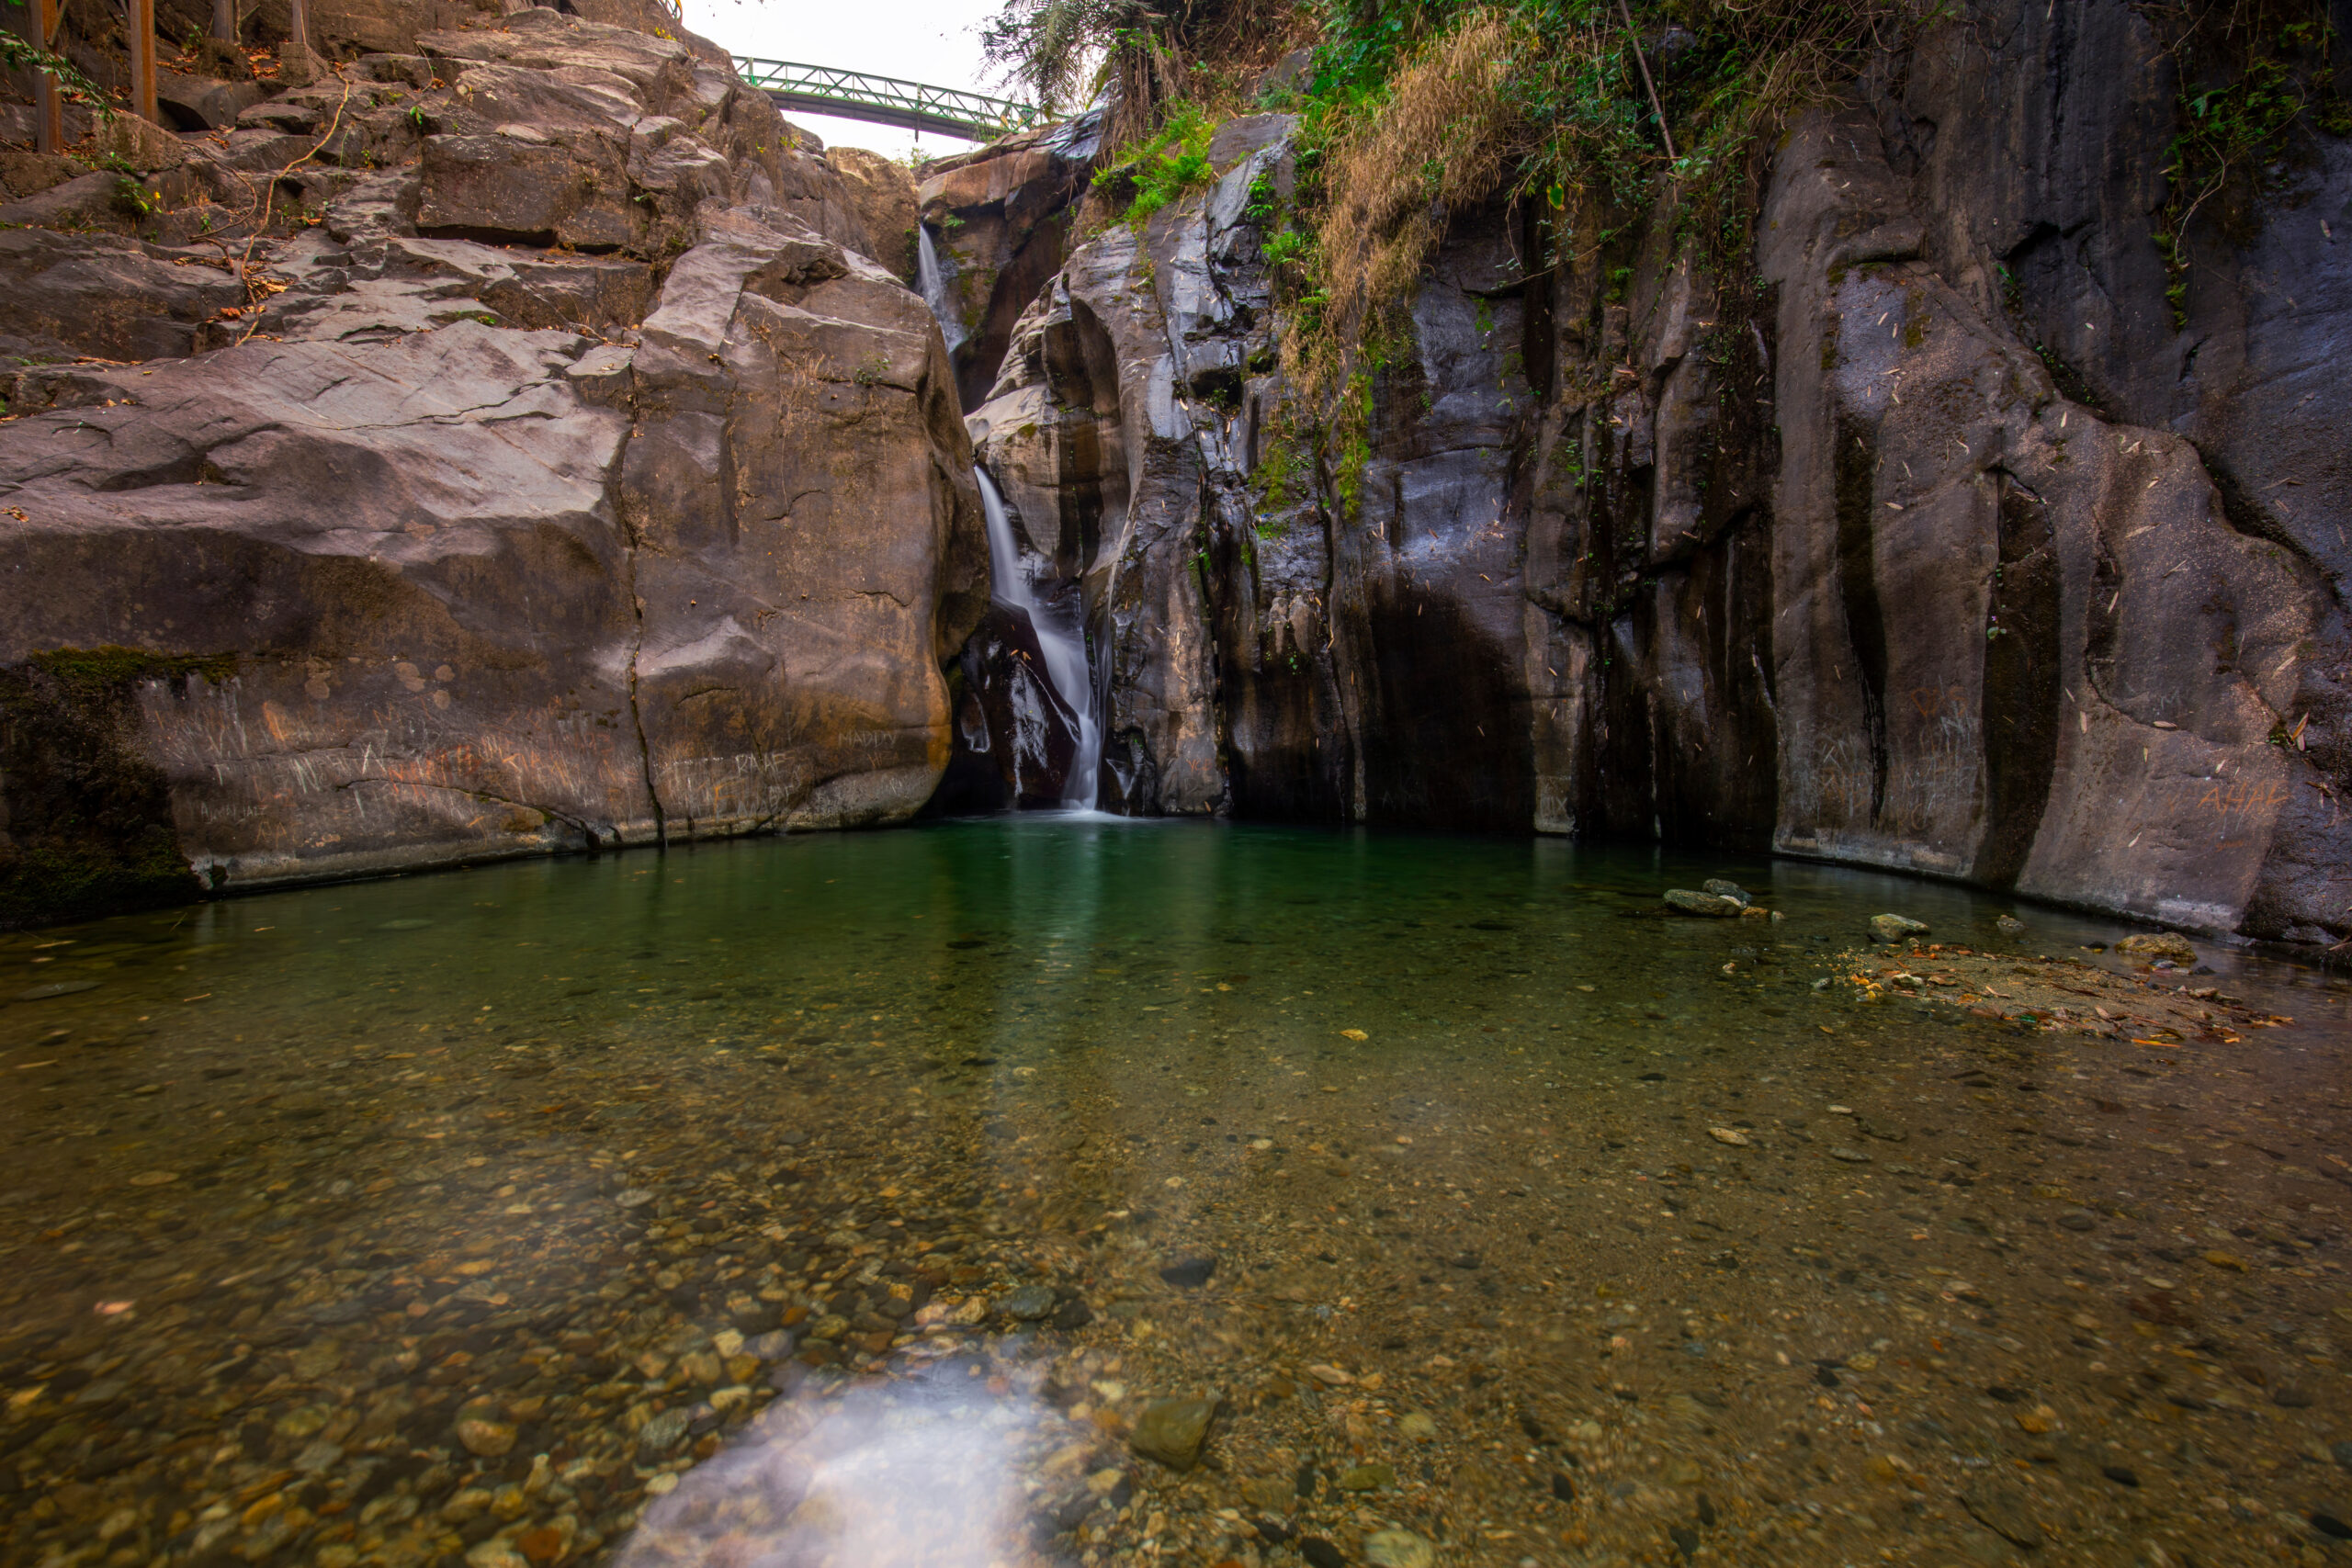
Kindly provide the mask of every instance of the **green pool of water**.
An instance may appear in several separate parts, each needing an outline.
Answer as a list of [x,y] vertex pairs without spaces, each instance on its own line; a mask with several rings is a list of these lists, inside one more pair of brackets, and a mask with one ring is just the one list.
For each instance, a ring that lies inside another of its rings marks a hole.
[[[2115,925],[1850,869],[1534,842],[1036,817],[493,867],[252,898],[8,938],[0,947],[0,1537],[11,1563],[728,1562],[808,1545],[873,1499],[813,1502],[804,1449],[842,1401],[950,1389],[1001,1416],[1005,1518],[963,1533],[997,1560],[1296,1562],[1304,1540],[1357,1562],[1426,1548],[1446,1562],[1941,1560],[2055,1552],[2075,1562],[2291,1561],[2352,1516],[2343,1365],[2342,990],[2311,975],[2207,951],[2200,977],[2293,1024],[2142,1045],[1994,1019],[1965,987],[1905,979],[1862,1006],[1850,981],[1870,915],[1902,912],[1952,947],[2114,966]],[[1151,1458],[1157,1400],[1216,1402],[1198,1464]],[[1779,919],[1677,919],[1657,896],[1718,875]]]

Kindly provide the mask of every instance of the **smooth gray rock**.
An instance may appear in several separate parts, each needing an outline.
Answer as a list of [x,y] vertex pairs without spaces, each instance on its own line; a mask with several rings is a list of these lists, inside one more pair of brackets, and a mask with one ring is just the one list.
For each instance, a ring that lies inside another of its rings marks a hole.
[[66,233],[28,227],[0,231],[0,269],[9,283],[0,293],[0,342],[13,354],[28,356],[87,355],[107,359],[134,360],[184,356],[213,344],[206,330],[223,308],[247,305],[248,290],[226,270],[126,238],[105,234]]
[[189,131],[227,129],[237,124],[242,112],[260,102],[264,95],[259,84],[250,81],[226,82],[165,71],[157,72],[157,95],[159,106],[176,129]]
[[[2325,575],[2343,550],[2324,376],[2347,327],[2324,307],[2352,256],[2312,216],[2352,200],[2352,158],[2330,143],[2224,233],[2218,206],[2198,225],[2190,331],[2177,330],[2152,231],[2170,156],[2177,69],[2126,0],[2058,7],[1994,0],[1973,24],[1932,27],[1904,70],[1865,74],[1854,107],[1804,116],[1773,154],[1758,229],[1759,295],[1718,288],[1669,241],[1671,198],[1647,220],[1655,239],[1628,276],[1573,259],[1531,281],[1504,209],[1455,211],[1408,310],[1412,331],[1373,386],[1369,457],[1343,472],[1297,463],[1283,446],[1269,287],[1250,189],[1287,190],[1287,143],[1236,132],[1216,186],[1079,244],[1017,324],[973,430],[1046,579],[1080,594],[1107,667],[1111,807],[1751,841],[1812,859],[1909,869],[2200,930],[2333,942],[2352,931],[2352,858],[2325,803],[2346,794],[2352,637]],[[2305,727],[2293,747],[2271,744],[2278,715]]]
[[1663,896],[1663,903],[1679,914],[1715,918],[1737,918],[1745,908],[1741,902],[1709,892],[1700,892],[1685,889],[1669,889]]
[[1051,1287],[1040,1284],[1032,1284],[1017,1288],[1003,1297],[998,1304],[1006,1315],[1020,1321],[1035,1321],[1046,1318],[1053,1313],[1056,1303],[1056,1294]]

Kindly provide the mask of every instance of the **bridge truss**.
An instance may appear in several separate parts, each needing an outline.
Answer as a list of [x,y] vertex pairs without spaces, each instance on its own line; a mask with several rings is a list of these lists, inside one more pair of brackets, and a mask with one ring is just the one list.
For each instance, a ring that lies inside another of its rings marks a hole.
[[765,92],[781,109],[829,115],[921,131],[926,130],[984,142],[1034,124],[1040,118],[1035,107],[1012,100],[846,70],[748,57],[734,57],[737,73],[746,83]]

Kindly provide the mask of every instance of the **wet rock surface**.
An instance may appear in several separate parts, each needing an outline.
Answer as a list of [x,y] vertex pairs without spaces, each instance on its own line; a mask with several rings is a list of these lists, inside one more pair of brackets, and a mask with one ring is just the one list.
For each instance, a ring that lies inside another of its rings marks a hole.
[[[1892,881],[1789,863],[1735,868],[1782,924],[1669,919],[1649,854],[1199,827],[1012,821],[507,867],[264,897],[6,939],[0,948],[0,1130],[12,1152],[0,1248],[0,1555],[16,1562],[686,1564],[829,1549],[869,1561],[1011,1562],[1475,1562],[1977,1561],[2324,1562],[2347,1513],[2341,1135],[2332,1094],[2348,1032],[2341,986],[2218,951],[2208,955],[2240,1010],[2159,1049],[2039,1005],[2204,1006],[2094,921],[2038,910],[2026,945],[1959,889],[1914,886],[1904,899],[1947,942],[1897,953],[1853,940]],[[1955,1004],[1947,972],[2033,992],[1998,1018]],[[1929,981],[1856,992],[1864,960]],[[1182,1471],[1148,1452],[1161,1429],[1197,1451]]]
[[1089,114],[1071,121],[1017,133],[972,152],[923,164],[913,197],[919,221],[932,233],[951,352],[963,407],[969,409],[987,397],[1018,320],[1064,260],[1078,208],[1101,150],[1100,115]]
[[2344,205],[2352,166],[2332,137],[2233,220],[2199,220],[2193,302],[2175,299],[2150,218],[2170,165],[2178,67],[2144,16],[2120,0],[2061,7],[1988,0],[1927,29],[1918,49],[1865,71],[1849,106],[1794,126],[1760,173],[1754,268],[1718,278],[1680,235],[1676,197],[1633,224],[1614,211],[1455,210],[1410,304],[1410,330],[1366,379],[1363,445],[1341,460],[1285,445],[1277,300],[1262,246],[1292,219],[1291,127],[1278,115],[1231,119],[1210,148],[1216,180],[1131,228],[1100,214],[1014,326],[972,432],[1034,542],[1084,594],[1108,701],[1105,805],[1114,810],[1664,838],[1921,871],[2202,932],[2326,945],[2352,933],[2344,720],[2352,671],[2338,577],[2345,547],[2316,366],[2336,359],[2345,254],[2307,215]]

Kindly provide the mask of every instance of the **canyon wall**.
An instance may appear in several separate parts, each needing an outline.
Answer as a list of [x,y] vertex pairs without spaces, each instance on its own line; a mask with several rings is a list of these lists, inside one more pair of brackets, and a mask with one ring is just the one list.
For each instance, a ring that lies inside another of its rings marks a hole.
[[1719,277],[1663,207],[1628,238],[1591,246],[1597,215],[1516,203],[1457,214],[1411,306],[1411,342],[1374,382],[1369,453],[1301,470],[1271,431],[1284,389],[1263,245],[1293,179],[1287,119],[1253,116],[1219,129],[1213,185],[1130,227],[1096,221],[1026,309],[971,431],[1014,510],[1037,578],[1083,592],[1106,716],[1101,799],[1113,809],[1658,837],[1911,870],[2199,931],[2324,945],[2352,935],[2352,728],[2342,585],[2351,501],[2340,412],[2352,159],[2334,138],[2189,226],[2178,266],[2156,244],[2180,78],[2144,16],[2120,0],[2059,7],[1992,0],[1923,36],[1758,157],[1754,256]]
[[[922,172],[843,166],[637,0],[576,0],[579,14],[417,0],[316,11],[334,72],[169,84],[175,130],[118,119],[73,158],[0,156],[0,344],[17,364],[0,381],[0,920],[470,858],[1066,800],[1081,714],[1044,679],[1035,628],[990,594],[975,449],[1001,488],[1036,601],[1085,624],[1102,743],[1093,795],[1111,811],[1657,838],[1905,869],[2194,930],[2323,946],[2352,937],[2352,746],[2341,380],[2352,159],[2324,132],[2159,244],[2181,78],[2146,17],[2122,0],[1984,0],[1915,39],[1756,154],[1752,248],[1736,258],[1689,243],[1671,201],[1631,226],[1524,200],[1454,212],[1373,383],[1363,448],[1306,454],[1285,438],[1280,298],[1262,248],[1295,211],[1295,121],[1250,113],[1216,129],[1209,181],[1131,227],[1089,183],[1102,152],[1092,120],[1040,130]],[[103,65],[102,24],[71,40]]]
[[147,176],[77,175],[6,209],[0,339],[17,356],[0,427],[1,917],[33,918],[157,897],[518,852],[907,818],[928,801],[949,757],[948,664],[986,606],[987,549],[951,367],[923,302],[873,260],[853,195],[768,102],[690,43],[531,9],[462,29],[404,34],[311,86],[275,88],[223,135],[182,137],[130,122]]

